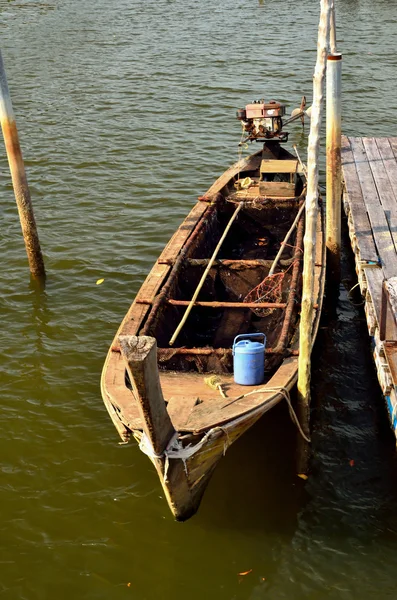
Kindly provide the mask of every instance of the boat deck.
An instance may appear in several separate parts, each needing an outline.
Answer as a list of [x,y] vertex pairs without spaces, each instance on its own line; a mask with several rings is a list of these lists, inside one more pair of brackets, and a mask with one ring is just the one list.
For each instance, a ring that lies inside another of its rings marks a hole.
[[397,138],[360,138],[342,136],[342,168],[344,181],[343,202],[348,221],[350,239],[355,258],[356,267],[360,288],[365,300],[365,310],[367,323],[373,346],[373,354],[381,388],[385,397],[393,429],[397,438],[397,339],[396,312],[393,308],[392,290],[397,281]]

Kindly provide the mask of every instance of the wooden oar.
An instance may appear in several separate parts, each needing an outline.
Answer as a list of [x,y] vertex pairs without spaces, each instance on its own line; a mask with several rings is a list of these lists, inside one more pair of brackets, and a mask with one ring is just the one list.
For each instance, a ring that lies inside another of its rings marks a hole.
[[197,298],[200,291],[211,268],[215,260],[223,242],[232,224],[237,216],[243,205],[243,203],[240,203],[234,212],[229,222],[214,251],[198,285],[192,299],[187,307],[185,312],[181,321],[170,340],[169,345],[172,346],[180,332],[186,321]]

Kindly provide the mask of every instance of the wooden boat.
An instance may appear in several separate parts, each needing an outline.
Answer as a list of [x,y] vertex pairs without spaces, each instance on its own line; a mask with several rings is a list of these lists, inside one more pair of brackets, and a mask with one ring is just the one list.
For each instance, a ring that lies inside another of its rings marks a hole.
[[[105,405],[122,440],[126,442],[133,436],[155,465],[170,508],[177,520],[185,520],[195,513],[212,473],[229,446],[247,430],[267,411],[283,400],[290,402],[289,392],[296,382],[299,340],[299,321],[304,223],[305,178],[297,158],[281,146],[279,134],[267,131],[262,150],[236,163],[225,172],[198,201],[166,246],[148,275],[120,326],[108,353],[102,373],[101,388]],[[235,336],[255,332],[266,333],[265,380],[259,386],[240,385],[234,381],[232,347]],[[318,220],[314,302],[317,309],[313,327],[314,339],[321,310],[325,271],[323,216]],[[208,273],[186,321],[175,339],[175,333],[206,269]],[[223,235],[225,238],[216,257],[214,251]],[[275,274],[269,277],[270,268],[275,268]],[[292,234],[286,244],[286,232]]]

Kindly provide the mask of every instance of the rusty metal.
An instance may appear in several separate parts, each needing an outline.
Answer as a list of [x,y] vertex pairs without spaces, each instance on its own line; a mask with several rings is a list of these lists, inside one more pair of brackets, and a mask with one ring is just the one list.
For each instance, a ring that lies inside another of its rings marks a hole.
[[326,215],[327,281],[338,288],[340,279],[341,223],[341,204],[342,200],[341,185],[342,176],[341,161],[341,88],[342,54],[337,53],[328,55],[327,61],[326,94]]
[[33,276],[43,278],[45,277],[45,269],[38,236],[24,164],[10,95],[5,71],[2,57],[0,51],[0,120],[11,174],[15,197],[18,209],[22,231],[29,263],[30,270]]

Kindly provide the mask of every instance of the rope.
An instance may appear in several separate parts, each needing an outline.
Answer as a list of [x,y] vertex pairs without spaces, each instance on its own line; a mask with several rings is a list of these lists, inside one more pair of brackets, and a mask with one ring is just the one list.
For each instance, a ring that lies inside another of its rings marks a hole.
[[[303,431],[298,418],[292,406],[289,390],[281,385],[276,387],[266,387],[254,390],[247,393],[239,396],[234,399],[230,402],[222,407],[222,409],[231,404],[249,396],[255,394],[267,392],[277,392],[282,394],[287,403],[289,408],[289,412],[291,419],[297,427],[301,435],[306,442],[311,443],[311,439],[305,435]],[[271,400],[269,399],[267,402]]]
[[[225,436],[223,456],[231,444],[229,436],[229,431],[249,416],[253,416],[257,412],[263,411],[263,404],[258,407],[249,413],[239,417],[222,426],[217,426],[209,430],[197,444],[188,444],[185,448],[179,439],[179,435],[177,431],[170,441],[162,454],[156,454],[148,437],[144,431],[139,444],[139,449],[151,459],[165,459],[164,478],[166,482],[168,473],[170,459],[179,459],[183,461],[184,469],[187,476],[187,460],[199,451],[211,437],[222,431]],[[279,387],[266,387],[251,391],[236,398],[232,401],[222,407],[223,408],[241,399],[251,395],[266,392],[276,392],[281,394],[286,401],[289,407],[289,413],[292,420],[296,425],[303,439],[309,443],[311,442],[310,438],[305,435],[300,424],[297,416],[292,406],[289,392],[287,388],[281,386]]]
[[189,444],[185,447],[183,447],[182,443],[178,438],[178,432],[175,433],[163,453],[159,455],[155,453],[155,452],[148,436],[143,432],[142,437],[139,443],[139,449],[151,459],[165,459],[164,477],[166,481],[169,467],[169,459],[181,459],[183,462],[186,475],[188,475],[187,467],[186,463],[188,459],[200,450],[209,438],[220,431],[224,433],[226,437],[223,452],[224,456],[230,444],[230,440],[227,432],[224,427],[216,427],[210,429],[196,445]]

